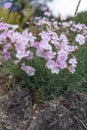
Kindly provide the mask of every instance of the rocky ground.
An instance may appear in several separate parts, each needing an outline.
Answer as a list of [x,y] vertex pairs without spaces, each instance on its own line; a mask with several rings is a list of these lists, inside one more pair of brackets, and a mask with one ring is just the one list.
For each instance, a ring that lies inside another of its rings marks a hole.
[[7,92],[4,88],[2,84],[5,81],[1,80],[0,85],[0,130],[87,130],[87,94],[85,93],[67,93],[59,97],[58,99],[43,103],[38,103],[32,102],[32,97],[30,92],[29,89],[26,88],[16,89],[13,91]]

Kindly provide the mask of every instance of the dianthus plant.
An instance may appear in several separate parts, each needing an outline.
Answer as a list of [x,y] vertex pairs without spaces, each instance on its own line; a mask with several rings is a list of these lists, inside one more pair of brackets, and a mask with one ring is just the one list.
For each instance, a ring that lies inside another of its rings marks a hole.
[[10,60],[13,56],[13,63],[15,66],[19,66],[22,71],[25,71],[28,76],[33,76],[37,70],[35,70],[34,66],[29,65],[29,61],[30,63],[35,57],[40,58],[45,60],[45,66],[54,74],[59,74],[59,72],[65,69],[70,72],[73,73],[74,73],[78,63],[75,54],[79,48],[81,46],[86,43],[87,37],[87,26],[83,24],[77,23],[73,22],[75,21],[70,21],[68,22],[62,19],[61,18],[61,22],[59,22],[54,19],[51,19],[51,21],[47,15],[50,13],[45,13],[45,16],[42,18],[35,18],[34,21],[32,21],[34,24],[34,26],[32,30],[31,31],[31,27],[28,29],[26,29],[22,32],[17,31],[18,29],[18,25],[11,25],[6,23],[0,22],[0,44],[4,57],[6,60]]

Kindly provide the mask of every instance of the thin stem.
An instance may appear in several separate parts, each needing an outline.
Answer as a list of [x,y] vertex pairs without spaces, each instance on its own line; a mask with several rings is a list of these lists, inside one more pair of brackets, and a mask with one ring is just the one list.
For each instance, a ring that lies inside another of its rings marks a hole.
[[77,15],[77,12],[81,2],[81,0],[79,0],[79,1],[76,8],[74,15],[74,16]]

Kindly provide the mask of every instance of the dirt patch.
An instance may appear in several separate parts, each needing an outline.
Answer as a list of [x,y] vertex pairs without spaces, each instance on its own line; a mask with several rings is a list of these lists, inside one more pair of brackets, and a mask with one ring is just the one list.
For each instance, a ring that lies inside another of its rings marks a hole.
[[57,100],[51,101],[50,102],[45,104],[46,105],[44,109],[39,109],[39,111],[36,115],[33,121],[30,126],[27,130],[87,130],[87,94],[83,94],[77,93],[79,94],[73,93],[67,93],[62,96],[60,96]]
[[76,120],[76,122],[80,125],[84,127],[84,129],[86,129],[87,130],[87,94],[86,93],[82,94],[84,93],[78,93],[80,94],[74,93],[75,94],[71,93],[72,94],[68,93],[64,95],[63,99],[60,103],[64,106],[70,111],[71,111],[72,115]]
[[[36,104],[35,102],[32,106],[32,99],[30,91],[26,88],[16,89],[11,92],[7,93],[4,89],[3,91],[3,87],[0,87],[0,130],[87,130],[87,94],[85,93],[67,93],[61,96],[57,99],[52,101]],[[2,85],[1,83],[0,85]]]
[[[23,130],[21,129],[26,130],[28,128],[31,122],[32,116],[32,107],[31,94],[29,90],[25,88],[20,89],[16,89],[12,91],[6,93],[6,92],[2,86],[1,86],[0,91],[0,130]],[[1,85],[3,84],[0,84],[0,86]]]

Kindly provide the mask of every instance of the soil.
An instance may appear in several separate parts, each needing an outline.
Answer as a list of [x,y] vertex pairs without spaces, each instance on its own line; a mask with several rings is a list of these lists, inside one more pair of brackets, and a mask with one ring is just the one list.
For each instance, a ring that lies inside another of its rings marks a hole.
[[2,78],[0,81],[0,130],[87,130],[87,93],[66,93],[59,97],[55,100],[52,100],[48,102],[40,103],[35,103],[37,102],[32,103],[32,98],[31,93],[28,88],[21,88],[17,89],[17,88],[14,90],[9,92],[3,87],[4,81]]

